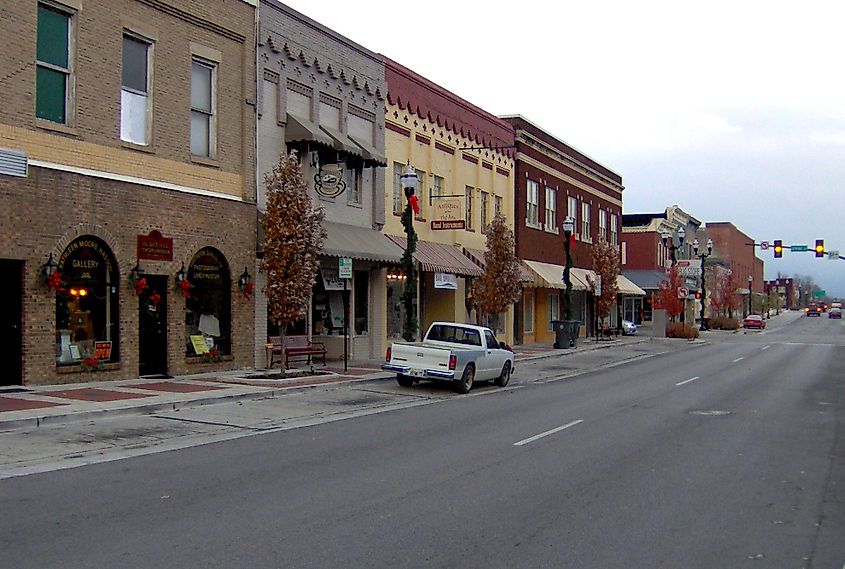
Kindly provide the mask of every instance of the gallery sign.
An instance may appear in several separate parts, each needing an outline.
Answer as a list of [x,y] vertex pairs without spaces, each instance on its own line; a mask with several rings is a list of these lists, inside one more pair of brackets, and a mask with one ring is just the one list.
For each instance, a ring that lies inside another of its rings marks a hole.
[[137,235],[137,259],[164,261],[173,261],[173,239],[164,237],[158,230],[153,230],[147,235]]

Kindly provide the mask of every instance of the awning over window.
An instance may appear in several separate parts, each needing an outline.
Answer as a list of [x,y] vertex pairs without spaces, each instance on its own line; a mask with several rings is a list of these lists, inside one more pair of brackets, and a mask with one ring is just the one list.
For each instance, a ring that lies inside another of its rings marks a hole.
[[299,142],[303,141],[319,143],[334,148],[334,140],[311,121],[291,114],[287,114],[285,133],[285,142]]
[[[422,271],[448,273],[468,277],[475,277],[483,275],[483,270],[464,255],[461,249],[455,246],[419,240],[414,255],[414,259],[419,262]],[[406,245],[405,237],[389,236],[403,251]]]
[[[565,289],[566,287],[563,281],[563,266],[538,261],[528,260],[523,261],[533,273],[532,282],[539,288]],[[573,290],[584,291],[588,290],[587,279],[587,275],[592,273],[592,271],[571,267],[570,270],[570,279],[572,283]]]
[[621,274],[617,276],[617,290],[618,294],[645,296],[645,291]]
[[348,257],[359,260],[399,264],[404,250],[380,232],[369,228],[329,222],[324,222],[323,226],[328,234],[321,254],[333,257]]
[[[486,264],[484,260],[485,256],[485,252],[481,250],[464,247],[463,250],[464,254],[476,264],[483,269],[486,269]],[[519,271],[520,281],[526,283],[532,282],[534,278],[533,273],[519,260]]]
[[387,160],[386,156],[379,152],[375,147],[359,137],[349,134],[348,136],[352,141],[363,149],[365,161],[369,162],[369,165],[376,166],[387,166]]
[[341,151],[351,155],[357,156],[361,158],[366,158],[364,149],[357,145],[346,135],[334,128],[324,125],[320,125],[320,129],[331,138],[333,142],[332,145],[335,150]]

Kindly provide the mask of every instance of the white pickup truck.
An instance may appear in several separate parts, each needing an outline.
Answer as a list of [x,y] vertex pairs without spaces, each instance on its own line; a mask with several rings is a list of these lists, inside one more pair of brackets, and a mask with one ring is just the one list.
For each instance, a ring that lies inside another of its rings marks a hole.
[[507,385],[514,368],[514,352],[499,343],[490,328],[451,322],[433,322],[429,328],[423,341],[415,343],[394,342],[387,350],[386,361],[382,369],[396,373],[399,386],[410,386],[417,380],[440,380],[453,381],[456,391],[468,394],[475,380],[493,380],[498,387]]

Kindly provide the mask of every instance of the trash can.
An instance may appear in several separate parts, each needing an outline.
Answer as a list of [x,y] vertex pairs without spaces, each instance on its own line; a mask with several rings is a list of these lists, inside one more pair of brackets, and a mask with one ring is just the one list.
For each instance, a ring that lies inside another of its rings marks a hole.
[[568,342],[567,346],[572,348],[576,347],[578,337],[580,328],[581,322],[576,320],[570,320],[568,321],[563,321],[564,328],[567,330],[567,338]]
[[552,328],[555,334],[555,341],[553,347],[556,349],[569,348],[568,329],[565,325],[564,321],[560,320],[551,320]]

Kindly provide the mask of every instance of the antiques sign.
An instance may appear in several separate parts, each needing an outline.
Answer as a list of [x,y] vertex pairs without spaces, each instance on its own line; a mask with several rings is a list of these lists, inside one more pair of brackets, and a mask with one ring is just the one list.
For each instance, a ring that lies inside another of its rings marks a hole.
[[137,259],[164,261],[172,261],[173,257],[173,238],[164,238],[158,230],[153,230],[147,235],[137,235]]
[[433,218],[431,222],[431,230],[460,230],[465,229],[466,223],[463,215],[461,201],[458,199],[445,199],[435,202],[434,207]]
[[333,198],[339,196],[346,188],[346,184],[343,179],[343,175],[342,167],[338,164],[330,163],[322,166],[315,178],[315,190],[321,196],[327,198]]

